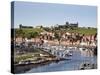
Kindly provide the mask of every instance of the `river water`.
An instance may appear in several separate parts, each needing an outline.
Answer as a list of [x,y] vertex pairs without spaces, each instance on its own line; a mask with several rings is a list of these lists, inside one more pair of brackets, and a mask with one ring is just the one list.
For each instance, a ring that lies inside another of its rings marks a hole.
[[74,51],[72,56],[70,58],[72,59],[68,60],[65,60],[57,62],[53,62],[49,64],[44,65],[34,68],[33,68],[26,73],[30,73],[41,72],[47,72],[60,71],[64,71],[75,70],[79,70],[81,64],[82,66],[83,63],[96,64],[97,64],[97,57],[93,55],[92,56],[90,52],[90,54],[87,52],[82,52],[77,50],[75,51]]

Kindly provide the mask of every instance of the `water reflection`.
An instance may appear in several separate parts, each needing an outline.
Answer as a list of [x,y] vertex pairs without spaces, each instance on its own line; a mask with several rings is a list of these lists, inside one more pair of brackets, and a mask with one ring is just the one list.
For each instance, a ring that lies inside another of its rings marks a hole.
[[47,65],[40,66],[36,68],[32,68],[29,72],[28,70],[28,73],[35,72],[45,72],[60,71],[74,70],[85,69],[93,69],[90,67],[95,65],[96,66],[97,61],[97,57],[92,54],[94,53],[90,50],[75,50],[74,49],[73,54],[71,58],[71,60],[66,60],[57,62],[53,62]]
[[86,50],[81,50],[81,56],[89,57],[93,57],[94,55],[93,51],[92,50],[84,49]]

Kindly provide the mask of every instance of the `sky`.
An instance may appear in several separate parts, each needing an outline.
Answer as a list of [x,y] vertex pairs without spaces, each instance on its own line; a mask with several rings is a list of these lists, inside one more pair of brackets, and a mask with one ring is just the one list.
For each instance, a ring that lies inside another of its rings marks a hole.
[[96,6],[92,6],[78,5],[62,4],[46,3],[40,3],[28,2],[24,2],[16,1],[14,4],[14,27],[17,28],[19,27],[19,24],[21,24],[25,26],[33,26],[33,27],[42,25],[45,26],[53,26],[57,24],[64,25],[67,20],[70,23],[76,23],[78,22],[80,27],[97,27],[97,8]]

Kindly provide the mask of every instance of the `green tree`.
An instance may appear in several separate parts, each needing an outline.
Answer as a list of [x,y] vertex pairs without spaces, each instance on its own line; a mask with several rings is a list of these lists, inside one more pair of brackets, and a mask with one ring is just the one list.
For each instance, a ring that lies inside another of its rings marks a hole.
[[61,34],[56,32],[54,33],[55,39],[57,39],[59,43],[60,46],[61,40]]
[[18,37],[22,37],[22,43],[25,39],[25,33],[23,29],[15,29],[15,39]]
[[29,32],[27,35],[27,37],[28,39],[35,38],[40,34],[37,32]]

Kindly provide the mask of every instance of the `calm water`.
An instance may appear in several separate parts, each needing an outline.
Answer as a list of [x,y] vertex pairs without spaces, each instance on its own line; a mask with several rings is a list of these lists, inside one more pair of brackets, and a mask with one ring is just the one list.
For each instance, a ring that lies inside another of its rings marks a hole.
[[85,53],[84,55],[83,52],[78,51],[74,51],[73,54],[74,55],[70,57],[71,59],[72,60],[67,60],[61,61],[57,63],[53,62],[49,64],[40,66],[35,68],[33,68],[29,71],[26,73],[30,73],[34,72],[32,73],[37,72],[47,72],[58,71],[62,71],[75,70],[79,70],[80,65],[83,63],[91,63],[89,64],[97,63],[97,57],[92,55],[91,56],[91,52],[90,54],[86,52]]

